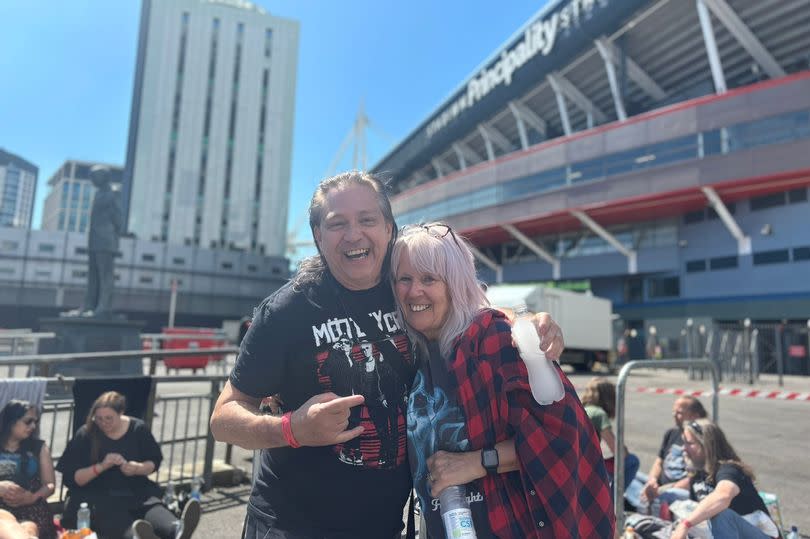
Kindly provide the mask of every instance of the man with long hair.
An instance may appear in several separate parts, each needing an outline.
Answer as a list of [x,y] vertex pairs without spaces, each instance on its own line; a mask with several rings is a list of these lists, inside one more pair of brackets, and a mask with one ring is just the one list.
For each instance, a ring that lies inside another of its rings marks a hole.
[[690,496],[699,503],[685,519],[680,520],[672,535],[672,539],[686,539],[689,528],[709,519],[713,537],[728,539],[763,539],[779,537],[778,529],[771,519],[769,513],[754,484],[755,476],[750,466],[743,462],[718,426],[707,419],[700,419],[684,423],[683,437],[685,450],[693,472],[689,478]]

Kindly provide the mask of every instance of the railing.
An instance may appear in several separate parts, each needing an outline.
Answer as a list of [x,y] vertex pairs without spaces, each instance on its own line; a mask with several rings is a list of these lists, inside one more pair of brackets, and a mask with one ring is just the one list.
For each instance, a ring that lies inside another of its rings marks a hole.
[[[219,373],[215,375],[154,376],[151,392],[148,398],[144,420],[151,429],[161,447],[164,459],[161,467],[155,475],[157,482],[186,482],[201,475],[207,488],[211,488],[214,458],[219,454],[227,465],[231,463],[231,445],[216,443],[209,429],[208,420],[227,376]],[[159,359],[200,354],[200,349],[102,352],[68,354],[26,355],[0,358],[0,365],[38,365],[45,366],[66,361],[139,358]],[[54,461],[59,458],[71,437],[74,414],[74,403],[72,399],[58,398],[50,399],[45,396],[40,423],[41,438],[50,446]],[[69,392],[76,378],[58,376],[46,378],[50,389],[58,388],[60,393]],[[210,353],[233,354],[238,353],[238,347],[206,349]],[[169,388],[182,384],[180,392],[172,392]],[[60,501],[64,494],[60,479],[59,484]]]
[[624,443],[625,413],[625,396],[627,380],[631,371],[640,368],[690,369],[699,368],[706,369],[712,376],[712,417],[714,422],[718,422],[719,390],[719,376],[716,364],[707,359],[668,359],[664,360],[643,360],[631,361],[624,365],[619,373],[616,388],[616,412],[615,416],[616,432],[616,439],[614,455],[614,509],[616,517],[616,530],[624,530],[624,460],[625,456]]
[[[33,332],[25,330],[4,330],[0,332],[0,356],[15,356],[24,350],[24,353],[29,353],[28,348],[32,349],[29,351],[37,354],[40,340],[45,339],[54,338],[56,333],[50,332]],[[9,378],[14,378],[16,365],[12,365],[8,369],[6,376]]]

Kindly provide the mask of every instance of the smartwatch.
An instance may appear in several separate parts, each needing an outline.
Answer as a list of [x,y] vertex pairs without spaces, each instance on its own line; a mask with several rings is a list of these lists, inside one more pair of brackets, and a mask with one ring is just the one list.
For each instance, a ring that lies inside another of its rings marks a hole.
[[497,470],[499,463],[499,458],[497,450],[494,448],[486,448],[481,450],[481,463],[483,468],[490,474],[498,474]]

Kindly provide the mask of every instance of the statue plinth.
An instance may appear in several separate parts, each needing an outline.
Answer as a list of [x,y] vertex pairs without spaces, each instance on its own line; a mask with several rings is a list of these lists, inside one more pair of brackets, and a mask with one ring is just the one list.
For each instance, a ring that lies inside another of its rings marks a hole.
[[[100,318],[72,317],[44,318],[39,320],[40,331],[55,332],[56,338],[41,341],[39,352],[45,354],[59,354],[116,351],[129,351],[140,350],[142,346],[140,335],[145,323],[140,321],[131,321],[118,317]],[[78,377],[122,375],[135,375],[139,376],[143,374],[142,361],[139,357],[131,359],[90,359],[52,364],[49,370],[49,375],[61,374],[65,376]]]

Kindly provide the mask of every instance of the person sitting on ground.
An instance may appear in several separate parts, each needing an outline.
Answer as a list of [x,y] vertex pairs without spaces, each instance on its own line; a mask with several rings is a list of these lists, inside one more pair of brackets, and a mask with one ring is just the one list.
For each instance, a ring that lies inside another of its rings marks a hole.
[[146,476],[157,470],[162,460],[161,449],[149,429],[142,420],[124,414],[126,404],[124,396],[111,390],[98,397],[94,402],[83,425],[69,442],[57,466],[69,491],[62,522],[65,528],[75,528],[77,512],[82,502],[87,502],[91,511],[91,528],[103,539],[133,538],[144,539],[189,539],[200,519],[200,504],[192,498],[185,506],[180,520],[163,504],[161,488]]
[[39,419],[38,409],[25,400],[10,400],[0,412],[0,508],[9,512],[19,521],[30,521],[37,525],[40,539],[54,539],[56,535],[52,514],[46,500],[54,491],[55,477],[52,459],[47,444],[39,439],[37,426]]
[[[605,443],[614,456],[616,449],[615,435],[612,430],[611,420],[615,418],[615,410],[616,396],[615,385],[603,377],[594,377],[588,383],[581,400],[587,414],[601,440]],[[624,489],[626,490],[635,477],[640,466],[640,462],[637,456],[629,452],[625,446],[624,473]],[[606,459],[606,465],[610,474],[614,475],[614,468],[613,457]]]
[[[689,528],[709,519],[712,536],[719,539],[763,539],[779,537],[779,532],[754,484],[755,477],[751,468],[742,461],[719,427],[707,419],[698,419],[684,423],[683,435],[685,451],[692,471],[689,478],[690,498],[699,502],[687,517],[679,521],[671,536],[672,539],[687,539]],[[752,522],[758,522],[758,528]]]
[[476,277],[473,253],[465,240],[444,223],[405,226],[394,245],[391,261],[392,278],[399,314],[414,345],[417,371],[407,404],[407,441],[411,473],[430,537],[445,537],[437,496],[447,487],[459,485],[465,488],[478,538],[613,538],[615,525],[606,472],[596,436],[570,381],[554,362],[554,371],[564,384],[565,394],[557,403],[541,406],[532,396],[526,366],[512,345],[511,327],[502,312],[492,309]]
[[684,443],[682,433],[682,425],[687,422],[708,417],[707,413],[701,402],[695,396],[681,396],[674,402],[672,415],[676,426],[666,431],[658,455],[649,472],[648,479],[644,486],[643,497],[650,505],[651,514],[658,516],[660,511],[660,504],[665,503],[670,504],[675,501],[689,498],[689,480],[687,476],[687,468],[684,456]]
[[37,527],[32,521],[27,521],[19,522],[13,514],[0,508],[0,539],[35,539],[39,536]]

